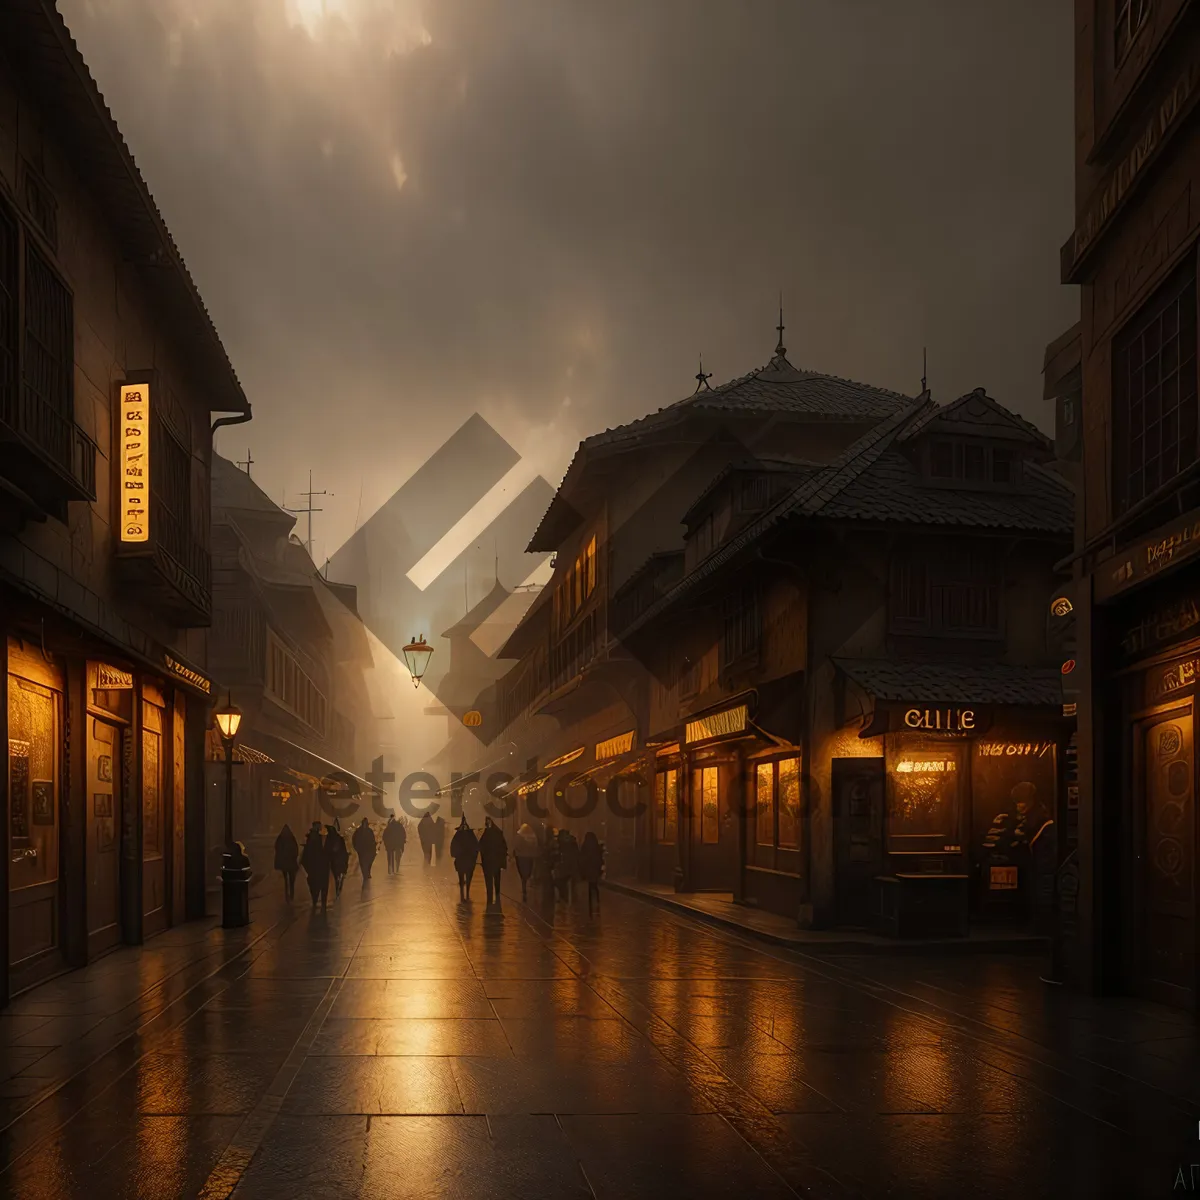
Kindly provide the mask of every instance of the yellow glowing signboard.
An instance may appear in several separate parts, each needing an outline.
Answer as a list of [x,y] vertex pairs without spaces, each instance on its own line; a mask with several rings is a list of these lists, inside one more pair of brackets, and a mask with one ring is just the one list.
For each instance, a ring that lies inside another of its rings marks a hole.
[[120,512],[119,519],[121,543],[145,543],[149,537],[150,427],[150,389],[147,383],[121,385],[119,406],[120,486],[119,492]]
[[687,722],[685,730],[685,739],[688,744],[713,738],[740,734],[746,729],[748,721],[748,707],[743,705],[707,716],[697,718]]
[[599,762],[619,756],[632,750],[634,741],[634,730],[625,733],[598,743],[595,748],[595,760]]
[[917,774],[921,775],[950,773],[957,770],[957,762],[951,758],[943,760],[902,760],[896,764],[896,772],[903,774]]

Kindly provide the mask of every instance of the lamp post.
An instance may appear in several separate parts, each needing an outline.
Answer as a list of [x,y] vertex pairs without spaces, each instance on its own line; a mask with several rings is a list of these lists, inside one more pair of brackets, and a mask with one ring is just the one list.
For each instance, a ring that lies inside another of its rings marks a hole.
[[215,712],[215,719],[225,747],[226,759],[225,840],[227,847],[233,846],[233,761],[234,739],[240,725],[242,713],[232,701],[231,695],[227,694],[227,702]]
[[225,746],[226,760],[225,835],[226,847],[222,867],[222,924],[224,928],[243,927],[249,923],[249,896],[250,864],[243,847],[233,841],[233,762],[234,740],[242,718],[241,712],[228,694],[226,704],[218,709],[214,715],[217,726]]
[[412,677],[415,687],[419,687],[433,652],[433,648],[427,644],[423,635],[418,639],[414,637],[403,649],[403,657]]

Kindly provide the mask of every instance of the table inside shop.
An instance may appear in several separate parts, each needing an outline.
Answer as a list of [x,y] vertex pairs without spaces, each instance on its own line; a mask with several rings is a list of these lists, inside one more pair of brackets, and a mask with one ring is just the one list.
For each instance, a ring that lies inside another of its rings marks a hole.
[[877,920],[880,934],[898,938],[965,937],[968,932],[968,895],[969,875],[963,874],[910,872],[877,877]]

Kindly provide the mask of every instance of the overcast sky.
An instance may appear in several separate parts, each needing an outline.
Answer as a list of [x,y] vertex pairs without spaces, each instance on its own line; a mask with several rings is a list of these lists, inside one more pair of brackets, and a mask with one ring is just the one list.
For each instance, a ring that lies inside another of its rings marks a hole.
[[977,385],[1046,427],[1040,376],[1043,347],[1077,318],[1077,296],[1057,283],[1057,250],[1071,230],[1071,5],[1061,0],[323,0],[58,0],[189,265],[255,408],[253,424],[220,436],[219,449],[236,459],[253,449],[255,477],[274,498],[296,503],[312,466],[316,486],[334,492],[317,524],[317,561],[333,551],[472,411],[479,411],[556,485],[580,437],[668,404],[693,390],[699,352],[716,383],[765,363],[775,343],[777,293],[783,289],[789,356],[794,364],[915,393],[925,344],[934,397],[944,402]]

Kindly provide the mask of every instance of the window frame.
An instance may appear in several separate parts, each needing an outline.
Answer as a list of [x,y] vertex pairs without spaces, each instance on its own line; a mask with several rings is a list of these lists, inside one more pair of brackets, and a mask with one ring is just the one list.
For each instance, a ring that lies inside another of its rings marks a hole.
[[655,772],[655,845],[676,845],[678,840],[679,789],[679,767],[667,767]]
[[[755,859],[759,859],[759,851],[771,851],[773,867],[775,851],[799,854],[803,848],[804,791],[802,762],[804,757],[798,750],[780,754],[771,758],[756,760],[754,774],[754,800],[755,828],[754,833]],[[783,791],[781,780],[781,767],[795,763],[795,784],[794,841],[781,841],[781,798]],[[769,796],[765,809],[763,803],[763,787],[764,771],[769,781]],[[763,841],[763,823],[770,825],[770,840]],[[765,811],[768,815],[766,822],[762,819]]]
[[[968,543],[906,547],[892,554],[888,603],[888,629],[893,635],[937,638],[1001,641],[1005,634],[1005,566],[997,546],[988,541],[979,545]],[[982,624],[949,622],[947,612],[956,602],[966,608],[979,603],[979,592],[985,593],[985,602],[994,614],[994,619]]]

